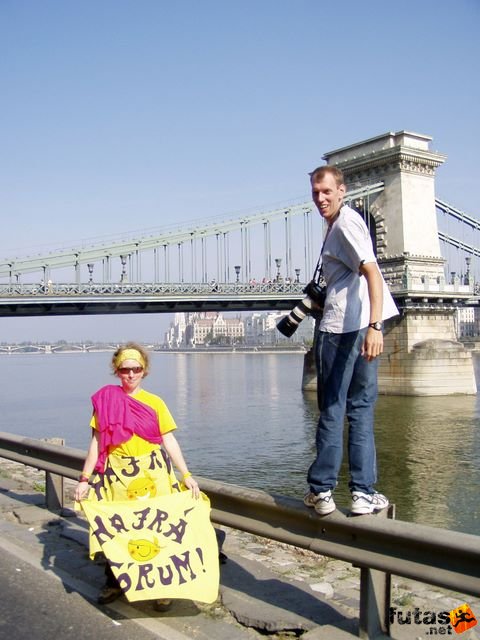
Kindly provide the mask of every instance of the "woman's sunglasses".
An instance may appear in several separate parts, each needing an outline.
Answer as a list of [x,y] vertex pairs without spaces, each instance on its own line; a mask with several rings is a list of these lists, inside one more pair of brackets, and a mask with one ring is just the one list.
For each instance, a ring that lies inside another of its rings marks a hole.
[[127,375],[131,372],[135,374],[139,374],[143,371],[143,367],[139,366],[135,366],[133,367],[121,367],[117,370],[120,374]]

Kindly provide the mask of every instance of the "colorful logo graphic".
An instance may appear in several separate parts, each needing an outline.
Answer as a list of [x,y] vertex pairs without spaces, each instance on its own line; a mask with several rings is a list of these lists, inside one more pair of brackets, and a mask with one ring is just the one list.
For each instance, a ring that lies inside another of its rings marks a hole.
[[127,490],[128,500],[146,500],[150,498],[155,497],[157,492],[155,482],[148,472],[144,472],[144,477],[140,477],[133,480],[129,483]]
[[151,541],[144,539],[131,539],[128,543],[128,552],[133,559],[139,562],[144,562],[153,558],[160,553],[161,548],[156,537]]
[[477,625],[477,621],[473,613],[468,604],[465,603],[450,612],[450,621],[451,625],[457,634],[461,634],[476,625]]

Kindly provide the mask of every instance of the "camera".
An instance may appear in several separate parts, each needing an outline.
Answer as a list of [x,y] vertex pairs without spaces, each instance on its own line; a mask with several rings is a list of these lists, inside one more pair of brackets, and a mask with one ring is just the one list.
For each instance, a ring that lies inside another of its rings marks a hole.
[[306,295],[291,312],[277,323],[277,329],[286,337],[291,337],[297,329],[299,325],[309,313],[323,309],[326,296],[326,286],[313,280],[307,284],[303,291]]

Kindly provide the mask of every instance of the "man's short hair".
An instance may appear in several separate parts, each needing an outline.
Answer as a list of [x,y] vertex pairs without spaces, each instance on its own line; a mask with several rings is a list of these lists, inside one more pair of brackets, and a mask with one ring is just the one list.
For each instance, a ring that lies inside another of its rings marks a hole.
[[328,165],[325,165],[318,167],[309,173],[311,183],[316,182],[324,178],[327,173],[333,176],[336,182],[337,186],[344,184],[344,176],[342,171],[338,168],[334,166]]

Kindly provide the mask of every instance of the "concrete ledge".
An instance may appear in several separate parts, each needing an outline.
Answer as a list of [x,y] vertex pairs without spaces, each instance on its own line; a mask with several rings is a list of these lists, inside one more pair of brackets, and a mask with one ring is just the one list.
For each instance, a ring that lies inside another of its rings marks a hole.
[[345,630],[339,628],[331,625],[325,625],[325,626],[317,628],[304,634],[301,636],[302,640],[350,640],[353,638],[359,639],[358,632]]
[[311,589],[308,584],[293,579],[281,580],[260,563],[242,557],[240,565],[235,559],[230,558],[222,568],[220,591],[223,605],[243,626],[252,627],[264,633],[276,633],[281,632],[302,633],[320,626],[329,625],[335,628],[358,628],[358,619],[346,617],[333,605],[325,601],[325,597]]

